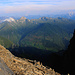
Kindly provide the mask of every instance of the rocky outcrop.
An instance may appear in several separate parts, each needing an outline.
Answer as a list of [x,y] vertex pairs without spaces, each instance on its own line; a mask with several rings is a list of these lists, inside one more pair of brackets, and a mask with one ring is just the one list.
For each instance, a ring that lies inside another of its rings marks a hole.
[[0,57],[0,75],[16,75],[12,72],[13,71],[8,68],[8,67]]
[[21,17],[18,21],[23,23],[24,21],[25,23],[26,18],[25,17]]
[[25,17],[21,17],[20,20],[25,20],[26,18]]
[[[15,56],[10,53],[12,52],[8,52],[10,51],[4,48],[4,47],[0,45],[0,56],[1,60],[3,60],[6,64],[15,74],[16,75],[62,75],[58,73],[53,70],[54,69],[48,68],[42,65],[42,63],[38,62],[34,61],[36,60],[32,61],[34,60],[24,59],[26,58],[23,59],[16,57]],[[11,74],[10,73],[10,75],[11,75]]]

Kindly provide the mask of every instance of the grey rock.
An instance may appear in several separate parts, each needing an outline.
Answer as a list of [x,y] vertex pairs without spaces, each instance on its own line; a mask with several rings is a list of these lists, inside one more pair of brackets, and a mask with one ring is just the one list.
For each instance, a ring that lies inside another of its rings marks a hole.
[[0,57],[0,75],[15,75],[11,69],[9,68],[8,67]]

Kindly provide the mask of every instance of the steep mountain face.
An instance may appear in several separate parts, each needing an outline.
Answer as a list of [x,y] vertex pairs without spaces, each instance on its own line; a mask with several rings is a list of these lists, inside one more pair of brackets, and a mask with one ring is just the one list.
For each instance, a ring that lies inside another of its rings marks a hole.
[[[39,62],[36,62],[36,60],[29,60],[29,59],[26,59],[24,58],[24,59],[21,59],[21,58],[16,57],[10,53],[8,50],[5,49],[4,47],[0,45],[0,57],[2,61],[4,61],[6,64],[13,71],[12,73],[14,72],[15,73],[15,75],[27,75],[30,74],[30,75],[62,75],[58,73],[51,69],[51,68],[48,68],[42,65],[42,63]],[[5,72],[10,71],[7,69],[7,71],[5,71]],[[3,63],[0,61],[0,63]],[[3,71],[4,72],[5,69]],[[1,68],[1,66],[0,67]],[[1,69],[0,70],[1,71]],[[1,72],[0,72],[1,73]],[[10,72],[9,72],[10,73]],[[9,74],[8,74],[9,75]],[[10,74],[11,75],[11,74]],[[14,75],[14,74],[13,74]]]
[[75,74],[74,69],[75,71],[74,67],[75,69],[75,29],[74,32],[72,39],[71,38],[70,43],[68,47],[67,51],[64,52],[64,65],[67,72],[70,72],[71,75],[74,75]]
[[39,19],[31,19],[31,20],[24,18],[26,17],[22,17],[18,20],[15,20],[15,23],[14,21],[10,22],[6,21],[0,24],[0,36],[1,36],[8,39],[14,43],[16,45],[22,47],[28,47],[26,46],[35,47],[40,49],[44,49],[54,51],[52,50],[56,51],[61,50],[66,48],[69,42],[69,40],[72,36],[72,32],[74,31],[72,31],[75,27],[75,21],[62,18],[58,17],[60,18],[54,18],[42,17]]

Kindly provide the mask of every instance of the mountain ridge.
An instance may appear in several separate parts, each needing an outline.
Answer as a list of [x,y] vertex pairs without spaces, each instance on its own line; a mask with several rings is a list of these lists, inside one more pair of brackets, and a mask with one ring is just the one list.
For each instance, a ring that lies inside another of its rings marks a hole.
[[8,19],[3,20],[3,21],[14,22],[15,22],[15,19],[11,17]]
[[[52,41],[53,45],[57,45],[59,49],[61,50],[67,47],[68,43],[70,38],[72,37],[72,30],[74,29],[75,25],[74,26],[75,22],[75,21],[62,18],[58,17],[60,18],[51,18],[53,19],[46,17],[42,17],[42,19],[31,19],[31,20],[24,18],[26,17],[21,17],[22,20],[20,22],[20,19],[16,20],[14,21],[16,22],[4,22],[0,24],[0,36],[1,36],[8,39],[14,43],[16,45],[21,46],[21,45],[25,47],[26,46],[30,46],[39,48],[44,49],[45,49],[45,44],[49,43],[48,45],[50,46]],[[64,48],[59,48],[60,46],[58,45],[62,45],[63,47]],[[44,39],[44,33],[46,38],[45,41]],[[46,45],[46,49],[49,50],[49,49]],[[31,39],[35,39],[33,43],[32,42],[33,40]],[[59,39],[56,40],[57,36]],[[37,40],[41,41],[38,43]],[[27,41],[26,43],[23,41]],[[31,41],[31,42],[29,41],[30,39]],[[45,42],[47,43],[44,44],[44,43]],[[41,45],[41,46],[38,45],[42,44]],[[34,35],[35,33],[35,37]],[[47,38],[46,36],[47,34]],[[44,41],[43,43],[43,39]],[[66,43],[64,42],[66,41]],[[65,44],[66,44],[67,44],[66,46]],[[31,37],[28,37],[29,36]],[[62,38],[59,38],[60,37]]]

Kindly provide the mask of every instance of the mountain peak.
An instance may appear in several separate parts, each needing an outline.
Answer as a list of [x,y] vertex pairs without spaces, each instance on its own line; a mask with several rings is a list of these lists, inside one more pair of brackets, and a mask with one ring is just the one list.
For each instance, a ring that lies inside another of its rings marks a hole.
[[15,22],[15,19],[11,17],[8,19],[3,20],[5,21],[12,22],[12,21]]
[[24,21],[25,23],[26,18],[25,17],[21,17],[18,21],[23,23]]
[[38,19],[44,20],[48,20],[50,18],[46,17],[42,17]]
[[26,18],[25,17],[21,17],[20,20],[25,20]]

